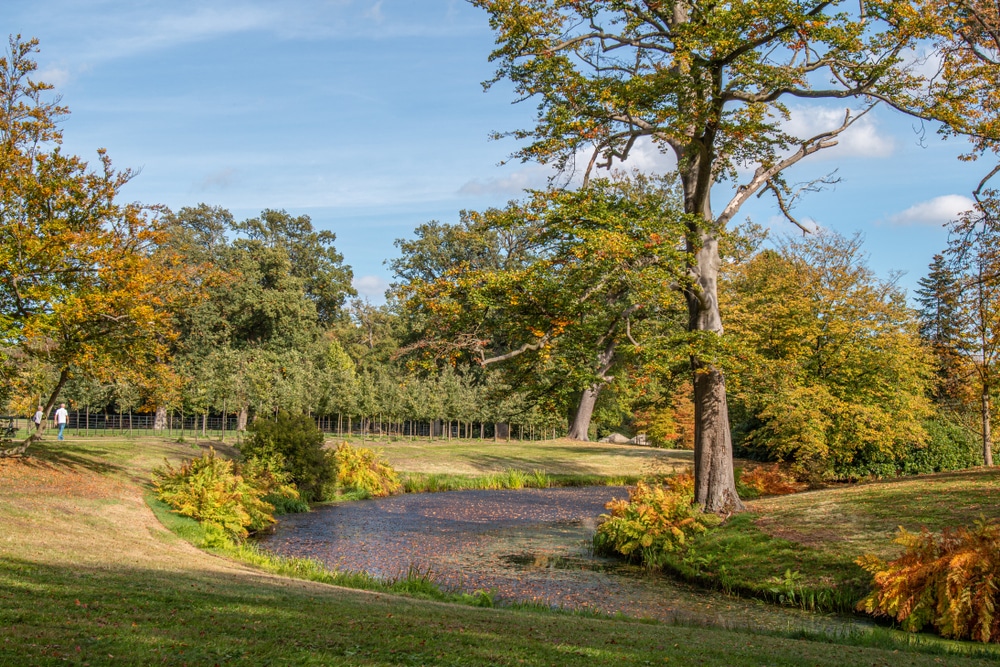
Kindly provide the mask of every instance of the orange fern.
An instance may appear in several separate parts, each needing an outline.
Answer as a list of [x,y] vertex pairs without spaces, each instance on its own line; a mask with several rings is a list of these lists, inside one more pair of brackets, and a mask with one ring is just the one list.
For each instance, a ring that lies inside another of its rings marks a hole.
[[874,615],[893,617],[909,631],[918,631],[926,626],[931,626],[944,637],[967,638],[982,642],[1000,642],[1000,614],[996,613],[1000,580],[1000,523],[979,520],[972,528],[945,529],[940,537],[924,529],[919,533],[911,533],[902,528],[895,542],[908,548],[903,555],[888,563],[867,554],[856,562],[873,575],[875,590],[858,604],[858,608]]

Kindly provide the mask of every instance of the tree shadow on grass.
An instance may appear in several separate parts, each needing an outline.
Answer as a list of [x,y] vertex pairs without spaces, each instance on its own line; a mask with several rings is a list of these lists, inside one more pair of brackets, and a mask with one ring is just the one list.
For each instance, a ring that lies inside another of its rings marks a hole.
[[[630,644],[615,648],[609,640],[622,630],[619,623],[610,624],[596,639],[590,623],[584,632],[566,627],[557,643],[529,636],[531,624],[522,617],[467,607],[437,604],[422,610],[420,603],[404,602],[389,596],[298,583],[281,584],[267,578],[208,571],[161,571],[137,567],[108,569],[88,567],[63,568],[35,562],[0,558],[0,589],[6,592],[0,615],[6,641],[0,642],[0,664],[128,664],[366,664],[370,665],[441,664],[443,646],[452,657],[462,656],[462,664],[493,664],[510,661],[508,656],[531,656],[542,664],[616,664],[636,651]],[[565,643],[600,648],[602,661],[585,654],[567,656]],[[494,644],[499,640],[506,648],[500,652]]]
[[[558,452],[566,457],[548,456],[533,458],[484,453],[468,454],[463,457],[465,461],[483,473],[497,472],[509,468],[514,468],[528,471],[536,469],[542,469],[551,474],[595,475],[605,477],[612,477],[630,474],[640,474],[665,472],[665,470],[621,470],[609,474],[607,462],[588,463],[587,459],[594,456],[594,451],[583,447],[559,447]],[[670,468],[672,472],[683,472],[693,464],[693,456],[683,451],[681,456],[664,457],[652,455],[641,459],[645,464],[659,468]]]
[[91,445],[75,446],[73,451],[46,447],[44,443],[36,443],[30,447],[21,459],[23,465],[39,467],[61,467],[73,470],[85,470],[100,474],[107,474],[120,472],[124,470],[122,466],[110,463],[98,458],[111,454],[112,450]]

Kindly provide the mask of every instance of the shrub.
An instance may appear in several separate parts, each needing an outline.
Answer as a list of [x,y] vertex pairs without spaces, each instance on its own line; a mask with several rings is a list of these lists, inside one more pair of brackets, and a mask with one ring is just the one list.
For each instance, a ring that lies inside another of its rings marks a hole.
[[398,475],[382,457],[381,452],[366,448],[354,447],[344,441],[337,446],[334,456],[336,466],[338,483],[344,487],[363,491],[373,497],[383,497],[400,492],[403,488]]
[[306,415],[291,415],[281,411],[275,418],[258,417],[248,428],[248,435],[239,448],[245,459],[264,457],[280,454],[284,461],[284,469],[291,475],[291,482],[295,484],[304,500],[317,500],[321,498],[323,487],[335,479],[336,470],[331,457],[323,448],[324,436],[312,419]]
[[924,427],[927,434],[927,442],[921,447],[912,447],[902,461],[902,472],[906,474],[921,474],[969,468],[983,464],[983,457],[981,445],[966,428],[942,417],[925,420]]
[[153,470],[153,482],[158,498],[173,508],[176,513],[193,518],[203,523],[214,532],[218,531],[239,539],[245,538],[249,533],[261,530],[273,523],[273,506],[263,500],[263,492],[238,474],[232,461],[217,457],[213,448],[198,458],[183,462],[178,469],[165,462],[164,467]]
[[238,471],[248,482],[261,491],[264,500],[273,506],[275,514],[286,514],[304,512],[309,510],[308,504],[300,498],[299,492],[291,482],[291,475],[286,469],[284,458],[279,454],[273,453],[268,455],[254,456],[244,461],[239,467]]
[[611,514],[600,515],[602,520],[594,537],[594,545],[596,553],[617,553],[652,567],[662,566],[666,553],[684,550],[690,538],[718,524],[720,520],[715,515],[703,513],[698,507],[692,504],[693,494],[688,493],[686,476],[679,476],[677,480],[668,482],[668,486],[651,486],[641,482],[629,490],[629,500],[615,499],[605,505]]
[[751,491],[754,496],[773,495],[785,495],[799,492],[805,489],[805,485],[796,481],[794,475],[783,469],[777,463],[770,466],[759,466],[752,469],[743,471],[739,476],[739,482],[742,487]]
[[909,631],[916,632],[929,625],[946,638],[968,638],[983,642],[1000,642],[1000,616],[997,612],[1000,601],[1000,524],[981,520],[970,529],[964,527],[943,531],[940,537],[924,529],[919,533],[911,533],[902,528],[895,542],[908,548],[902,556],[888,563],[867,554],[856,562],[874,576],[874,589],[857,607],[873,615],[893,617]]

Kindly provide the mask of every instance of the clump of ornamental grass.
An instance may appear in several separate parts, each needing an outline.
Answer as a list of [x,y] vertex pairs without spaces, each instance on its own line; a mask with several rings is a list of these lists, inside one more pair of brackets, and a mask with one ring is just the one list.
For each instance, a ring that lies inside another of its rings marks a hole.
[[906,553],[894,560],[885,562],[869,554],[858,559],[857,563],[873,576],[874,590],[858,604],[858,609],[874,615],[892,617],[905,629],[914,633],[929,626],[944,637],[996,643],[1000,641],[1000,523],[979,520],[970,528],[945,529],[939,536],[924,528],[917,534],[901,528],[895,542],[906,547]]

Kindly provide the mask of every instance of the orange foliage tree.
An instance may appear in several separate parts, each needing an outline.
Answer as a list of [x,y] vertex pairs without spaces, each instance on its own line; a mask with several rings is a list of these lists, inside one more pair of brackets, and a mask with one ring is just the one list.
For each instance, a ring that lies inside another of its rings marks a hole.
[[[47,414],[71,374],[138,380],[159,367],[153,363],[171,332],[168,306],[176,299],[179,274],[158,248],[163,236],[150,207],[118,201],[122,187],[135,175],[131,170],[116,171],[104,150],[99,150],[97,168],[61,151],[62,136],[56,124],[69,111],[46,97],[52,86],[31,79],[36,66],[30,55],[37,51],[37,40],[23,40],[18,36],[10,38],[9,51],[0,61],[0,331],[6,391],[17,394],[17,366],[39,361],[51,368],[53,378],[44,389]],[[28,439],[16,450],[23,451],[32,439]]]

